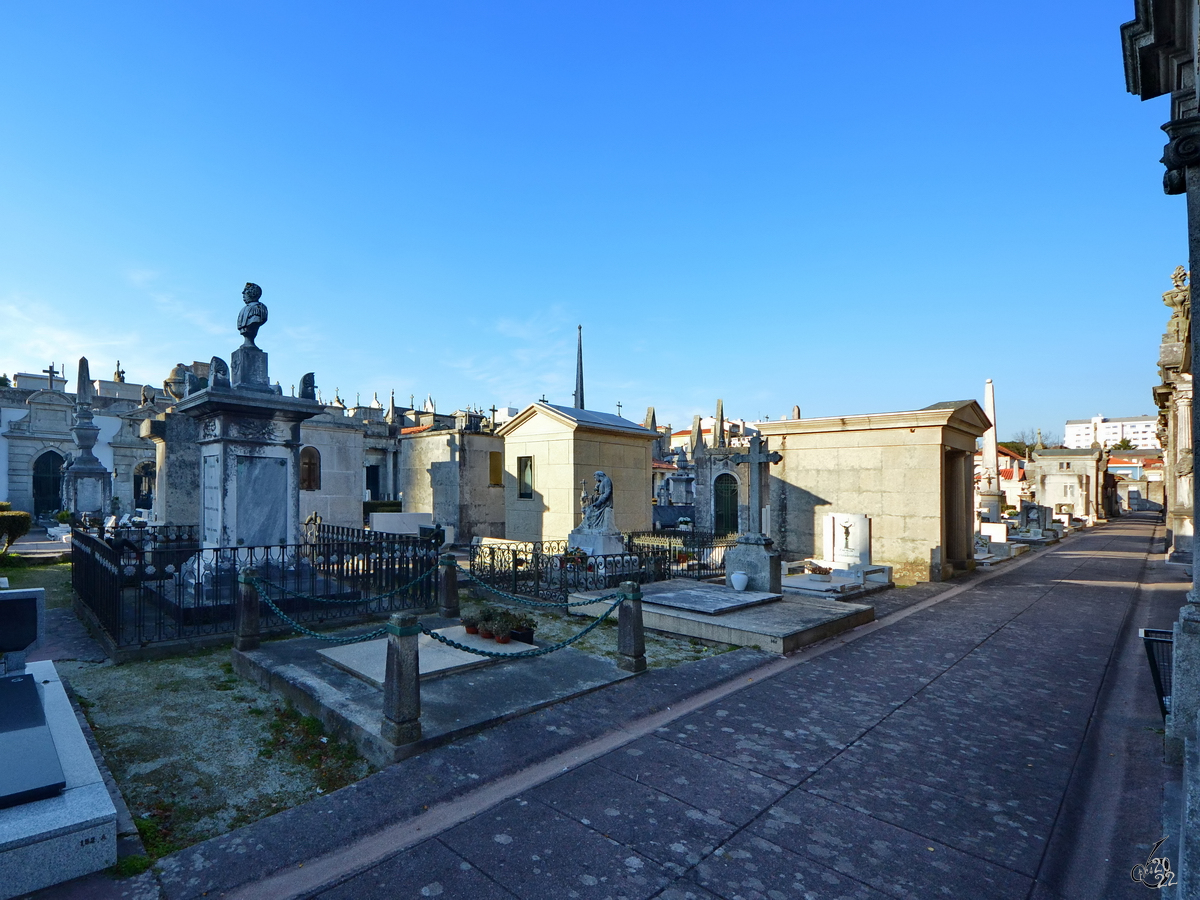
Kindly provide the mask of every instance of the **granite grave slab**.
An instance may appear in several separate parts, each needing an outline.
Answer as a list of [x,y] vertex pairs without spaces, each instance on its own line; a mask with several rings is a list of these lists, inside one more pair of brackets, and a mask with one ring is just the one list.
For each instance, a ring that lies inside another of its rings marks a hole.
[[[334,665],[382,690],[385,677],[387,638],[317,650],[319,655]],[[418,638],[419,671],[422,678],[444,675],[491,664],[497,661],[450,647],[422,633]],[[502,644],[467,633],[462,625],[435,630],[439,633],[465,646],[496,653],[513,654],[532,649],[529,644],[518,642]]]

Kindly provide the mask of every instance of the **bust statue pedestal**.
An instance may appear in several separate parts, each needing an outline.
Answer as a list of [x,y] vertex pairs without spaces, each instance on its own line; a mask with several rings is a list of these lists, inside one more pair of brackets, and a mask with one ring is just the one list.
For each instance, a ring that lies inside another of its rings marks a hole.
[[268,354],[255,346],[242,346],[232,352],[231,359],[231,381],[233,390],[244,390],[268,393],[281,393],[281,389],[277,391],[269,381],[268,370]]

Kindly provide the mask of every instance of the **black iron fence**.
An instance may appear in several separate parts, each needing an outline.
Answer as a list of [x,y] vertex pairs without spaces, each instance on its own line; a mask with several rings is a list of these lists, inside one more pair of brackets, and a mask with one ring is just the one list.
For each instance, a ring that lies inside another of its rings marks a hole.
[[690,578],[698,580],[722,576],[725,572],[724,558],[726,552],[737,543],[737,535],[719,535],[712,532],[670,529],[655,531],[630,533],[625,536],[626,548],[632,552],[643,552],[649,550],[666,552],[669,562],[669,578]]
[[565,602],[571,593],[614,589],[623,581],[647,583],[668,578],[669,561],[667,552],[658,548],[608,555],[589,555],[581,551],[568,549],[566,541],[489,543],[471,546],[469,569],[471,576],[488,587],[504,592],[532,597],[553,602]]
[[[115,648],[142,647],[155,643],[233,634],[239,572],[253,567],[270,599],[292,619],[311,625],[349,618],[362,618],[404,610],[429,608],[437,604],[438,546],[432,541],[409,536],[322,527],[309,533],[310,540],[302,544],[265,547],[200,548],[194,530],[150,526],[143,529],[74,531],[72,538],[72,582],[76,594]],[[288,628],[264,602],[261,612],[264,631],[284,630]]]

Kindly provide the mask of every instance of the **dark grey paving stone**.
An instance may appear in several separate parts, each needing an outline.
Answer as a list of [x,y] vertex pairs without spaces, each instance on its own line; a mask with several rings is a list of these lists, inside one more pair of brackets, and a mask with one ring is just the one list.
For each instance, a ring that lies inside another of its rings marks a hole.
[[[842,752],[839,758],[852,762],[885,766],[893,765],[928,773],[919,780],[936,787],[958,794],[967,789],[973,793],[963,795],[988,797],[989,792],[1014,788],[1029,790],[1039,785],[1050,791],[1063,792],[1070,777],[1070,770],[1057,766],[1039,766],[992,755],[984,749],[976,751],[943,744],[931,746],[899,737],[880,728]],[[952,784],[963,784],[962,790],[951,789]]]
[[779,734],[791,739],[803,741],[811,738],[838,747],[845,746],[895,710],[896,705],[881,701],[858,689],[844,696],[830,690],[808,691],[772,681],[740,692],[697,713],[719,721],[722,727],[731,727],[748,732]]
[[1004,801],[972,799],[930,786],[911,776],[839,759],[808,780],[800,789],[989,861],[1031,876],[1036,874],[1055,821],[1058,803],[1030,801],[1021,793]]
[[666,888],[663,892],[656,896],[655,900],[722,900],[724,899],[687,879],[679,879],[673,884]]
[[622,896],[634,900],[652,897],[672,880],[665,870],[651,860],[536,800],[515,799],[476,817],[441,835],[439,840],[523,900],[560,900],[573,892],[583,900]]
[[802,791],[794,791],[778,803],[765,816],[750,825],[748,831],[895,897],[914,900],[945,896],[977,898],[1025,898],[1033,879],[977,858],[936,841]]
[[865,741],[886,744],[890,750],[909,751],[916,759],[927,758],[932,754],[949,759],[964,760],[1002,772],[1039,778],[1054,783],[1063,783],[1070,777],[1082,738],[1082,730],[1074,732],[1057,728],[1040,729],[1037,722],[1008,730],[995,729],[987,718],[962,722],[933,704],[916,701],[888,718],[866,737]]
[[718,707],[714,706],[690,715],[657,730],[656,735],[660,738],[744,767],[793,786],[797,784],[842,750],[846,745],[833,737],[775,727],[769,710],[749,711],[733,717],[728,706]]
[[493,881],[437,840],[429,840],[391,858],[328,891],[315,895],[324,900],[387,900],[404,897],[463,897],[507,899],[516,896]]
[[986,779],[956,768],[944,767],[944,761],[905,757],[883,760],[864,755],[855,747],[844,753],[826,767],[836,773],[845,771],[847,767],[861,767],[863,778],[895,778],[901,781],[922,784],[945,792],[971,802],[994,803],[1007,807],[1018,800],[1020,810],[1034,817],[1053,816],[1063,798],[1061,788],[1026,777],[997,777],[991,772]]
[[526,798],[540,801],[678,874],[682,874],[735,832],[736,826],[655,789],[595,763],[590,763],[541,785],[527,794]]
[[989,688],[965,673],[957,671],[935,682],[921,692],[921,700],[938,704],[945,710],[957,713],[967,722],[998,715],[1019,722],[1041,722],[1052,727],[1056,723],[1064,723],[1069,727],[1082,729],[1090,716],[1095,702],[1095,694],[1059,690],[1052,684],[1046,682],[1003,689]]
[[655,736],[648,736],[598,759],[599,765],[661,791],[711,815],[738,826],[744,825],[790,789],[789,785],[738,765],[679,745]]
[[702,885],[730,900],[777,900],[781,898],[804,898],[808,900],[884,900],[886,895],[830,868],[755,835],[740,834],[696,867],[693,877]]

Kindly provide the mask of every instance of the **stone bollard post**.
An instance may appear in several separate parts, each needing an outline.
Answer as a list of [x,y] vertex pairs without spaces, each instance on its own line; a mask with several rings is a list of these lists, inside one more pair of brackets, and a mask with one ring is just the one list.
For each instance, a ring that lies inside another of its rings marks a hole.
[[646,670],[645,647],[642,606],[642,593],[638,584],[631,581],[621,582],[619,590],[625,595],[625,599],[619,608],[618,635],[619,668],[637,674]]
[[415,616],[393,613],[386,627],[388,635],[381,736],[392,745],[410,744],[421,737],[418,636],[421,632]]
[[440,607],[439,612],[442,617],[449,618],[456,618],[460,615],[457,574],[457,563],[452,554],[444,554],[439,558],[440,572],[440,583],[439,587]]
[[249,580],[258,577],[254,568],[245,568],[238,574],[239,588],[238,600],[235,612],[235,637],[234,646],[236,650],[245,651],[258,649],[260,645],[260,603],[257,587]]

